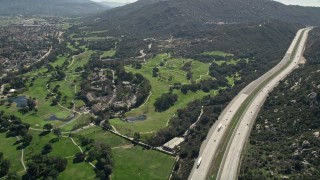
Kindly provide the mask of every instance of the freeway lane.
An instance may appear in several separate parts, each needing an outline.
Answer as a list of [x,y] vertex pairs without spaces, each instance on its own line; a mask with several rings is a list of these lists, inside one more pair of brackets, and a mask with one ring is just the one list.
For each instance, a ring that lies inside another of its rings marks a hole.
[[[242,115],[239,123],[236,129],[233,133],[233,138],[230,139],[228,147],[220,167],[217,179],[229,180],[233,180],[237,178],[239,164],[240,164],[242,150],[249,135],[252,127],[261,107],[263,104],[269,93],[274,87],[278,85],[279,81],[283,79],[295,69],[304,51],[304,47],[307,39],[308,33],[311,29],[308,28],[301,31],[296,36],[301,37],[298,42],[293,43],[295,44],[298,43],[294,49],[290,48],[289,49],[286,55],[290,55],[288,60],[289,64],[275,76],[269,81],[267,83],[257,95],[253,99],[250,104]],[[288,56],[285,57],[288,58]]]
[[[265,74],[245,87],[229,104],[224,110],[217,121],[212,127],[209,132],[206,139],[201,146],[199,158],[202,157],[202,161],[199,167],[195,164],[188,179],[196,180],[200,180],[205,179],[210,175],[210,171],[212,168],[213,161],[215,165],[220,163],[215,162],[219,154],[223,153],[226,145],[225,140],[230,132],[232,124],[234,124],[235,118],[239,119],[243,114],[240,110],[247,110],[249,105],[252,104],[253,97],[249,97],[247,96],[254,94],[255,97],[261,89],[269,82],[277,75],[289,66],[292,53],[295,49],[297,42],[300,42],[300,36],[303,30],[299,30],[296,36],[288,50],[285,56],[280,63]],[[222,125],[222,129],[218,132],[217,128],[220,123]],[[262,101],[256,104],[256,108],[260,108],[260,103],[264,102]],[[247,124],[248,132],[250,132],[249,126]],[[253,114],[259,110],[253,111]],[[267,88],[264,92],[268,92]],[[300,53],[296,53],[297,56]],[[254,117],[254,115],[251,116]]]

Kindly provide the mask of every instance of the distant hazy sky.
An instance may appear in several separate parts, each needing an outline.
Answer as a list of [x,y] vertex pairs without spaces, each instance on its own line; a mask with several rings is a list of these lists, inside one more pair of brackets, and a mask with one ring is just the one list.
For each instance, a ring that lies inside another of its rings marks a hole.
[[99,2],[100,1],[113,2],[125,3],[128,2],[134,2],[138,0],[91,0],[94,1]]
[[[276,1],[283,2],[281,3],[294,5],[311,6],[319,6],[320,8],[320,0],[274,0]],[[118,2],[122,2],[120,3],[129,2],[134,2],[138,0],[92,0],[95,1],[101,1]]]

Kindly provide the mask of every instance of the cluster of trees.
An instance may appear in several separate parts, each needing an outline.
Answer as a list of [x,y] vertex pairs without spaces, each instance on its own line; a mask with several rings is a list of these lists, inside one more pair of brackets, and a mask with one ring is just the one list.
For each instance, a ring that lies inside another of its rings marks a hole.
[[107,39],[100,41],[96,41],[89,44],[88,47],[88,48],[92,50],[107,51],[115,47],[115,45],[116,41],[113,39]]
[[136,57],[141,55],[139,51],[142,49],[148,49],[148,45],[142,38],[134,37],[124,37],[117,43],[116,50],[116,54],[115,56],[119,58],[125,58]]
[[8,174],[10,167],[10,161],[4,158],[3,156],[3,152],[0,152],[0,178],[1,178]]
[[170,119],[168,127],[159,131],[154,138],[153,138],[147,141],[154,146],[160,146],[167,142],[175,137],[183,136],[187,129],[197,120],[201,110],[201,102],[202,101],[198,100],[188,104],[187,108],[178,110],[176,116],[171,119]]
[[67,159],[59,157],[50,157],[46,155],[33,155],[26,165],[27,167],[27,175],[28,175],[30,179],[56,179],[60,175],[58,174],[62,172],[66,169],[67,163]]
[[165,111],[175,104],[175,103],[178,99],[178,95],[170,93],[166,93],[161,96],[162,97],[157,98],[154,104],[155,108],[156,111],[161,112]]
[[111,151],[110,147],[103,143],[96,142],[92,139],[87,138],[82,136],[78,136],[78,137],[80,141],[81,145],[86,147],[84,152],[82,154],[81,152],[76,154],[75,157],[74,162],[76,163],[85,161],[87,162],[91,162],[96,161],[95,167],[96,167],[95,171],[97,178],[101,179],[102,180],[109,179],[112,172],[113,164]]
[[50,80],[51,82],[56,80],[59,81],[63,80],[66,76],[65,72],[64,71],[63,67],[57,66],[54,68],[54,70],[51,77],[50,76]]
[[8,137],[20,136],[23,138],[19,141],[21,145],[21,148],[23,148],[29,145],[32,140],[32,135],[29,134],[28,131],[30,124],[26,123],[23,123],[21,119],[13,115],[7,116],[5,115],[3,111],[1,111],[0,114],[0,129],[1,133],[6,133]]

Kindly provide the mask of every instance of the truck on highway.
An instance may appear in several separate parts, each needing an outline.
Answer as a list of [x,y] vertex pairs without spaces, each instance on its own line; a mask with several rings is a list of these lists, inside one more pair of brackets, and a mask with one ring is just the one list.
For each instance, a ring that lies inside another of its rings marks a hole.
[[197,162],[197,167],[198,169],[201,164],[202,158],[202,157],[200,157]]
[[221,130],[222,126],[222,124],[219,124],[218,128],[218,132]]

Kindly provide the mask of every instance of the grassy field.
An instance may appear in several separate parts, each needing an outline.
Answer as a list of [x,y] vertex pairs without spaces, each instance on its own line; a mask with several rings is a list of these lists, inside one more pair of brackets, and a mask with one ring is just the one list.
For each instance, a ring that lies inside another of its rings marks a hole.
[[112,149],[113,158],[114,162],[114,170],[112,175],[112,179],[167,179],[173,166],[174,162],[174,158],[156,151],[151,150],[147,150],[139,146],[135,146],[130,142],[123,139],[109,132],[102,130],[100,126],[84,130],[78,133],[86,137],[94,139],[98,142],[103,142],[109,145]]
[[100,58],[110,58],[115,56],[116,52],[116,50],[110,50],[108,51],[104,51],[102,55],[101,54]]
[[[147,115],[147,119],[144,121],[132,123],[127,123],[116,119],[110,120],[111,124],[115,126],[117,130],[123,133],[128,133],[140,132],[144,136],[150,136],[154,133],[166,126],[170,118],[172,118],[178,109],[185,108],[187,104],[197,99],[201,99],[203,97],[207,95],[215,95],[216,91],[211,91],[210,93],[206,93],[202,91],[195,92],[197,93],[189,92],[185,95],[178,90],[175,90],[172,92],[178,95],[178,101],[169,109],[163,112],[156,112],[154,107],[154,103],[158,97],[165,93],[169,92],[169,86],[175,83],[189,84],[190,82],[186,77],[186,72],[180,69],[185,63],[192,61],[192,71],[195,77],[193,78],[200,78],[201,75],[206,78],[211,78],[207,76],[208,68],[208,64],[203,63],[191,60],[192,59],[176,59],[172,58],[167,54],[161,54],[148,61],[142,68],[138,70],[130,67],[126,67],[126,70],[135,73],[140,73],[149,80],[152,87],[151,92],[152,94],[147,102],[142,106],[127,113],[126,114],[127,117],[131,117],[143,115]],[[159,67],[161,76],[156,78],[152,76],[152,71],[153,67]],[[157,66],[163,61],[164,66]],[[166,77],[169,77],[172,76],[170,80]]]
[[[85,52],[80,54],[81,55],[76,55],[72,58],[75,58],[69,63],[71,63],[68,68],[68,71],[66,72],[75,72],[75,69],[78,67],[82,67],[86,64],[88,63],[90,57],[93,52],[93,51],[88,50],[86,51]],[[71,62],[73,61],[73,63]]]
[[93,116],[89,115],[82,115],[76,119],[72,120],[72,122],[60,128],[64,131],[69,131],[73,130],[73,128],[78,126],[78,127],[82,125],[83,126],[84,126],[90,123],[91,121],[91,117]]
[[224,52],[222,51],[211,51],[209,52],[205,52],[201,53],[202,55],[217,56],[225,57],[228,56],[233,56],[233,54]]
[[213,62],[220,66],[223,64],[232,65],[237,65],[237,63],[241,60],[239,59],[232,59],[230,60],[226,61],[222,60],[216,61]]
[[65,61],[67,60],[67,56],[60,56],[62,55],[58,56],[56,61],[51,63],[50,64],[54,67],[58,66],[62,66]]
[[235,74],[231,76],[226,77],[227,80],[229,85],[232,86],[234,86],[235,82],[236,81],[241,80],[241,78],[237,72],[236,74]]
[[82,163],[73,164],[73,159],[71,158],[68,159],[68,164],[66,170],[64,171],[60,174],[59,175],[58,179],[77,180],[81,179],[82,180],[90,180],[95,179],[96,176],[92,166],[91,166],[87,163],[82,162]]
[[[54,156],[66,158],[68,159],[68,162],[67,167],[65,171],[59,175],[59,178],[76,179],[89,179],[95,176],[95,174],[92,167],[88,164],[84,162],[77,164],[73,164],[73,158],[76,153],[80,151],[77,146],[74,145],[70,138],[66,137],[60,137],[59,141],[55,142],[52,142],[52,141],[58,137],[52,133],[42,136],[40,135],[41,131],[29,130],[29,132],[33,137],[33,139],[31,143],[25,150],[25,161],[27,161],[32,155],[36,154],[40,154],[42,149],[44,145],[51,142],[53,149],[52,152],[48,153],[48,156]],[[78,173],[74,173],[78,171],[80,172]]]
[[6,133],[0,133],[0,152],[3,152],[4,156],[4,158],[10,160],[11,165],[10,170],[10,171],[15,172],[19,172],[24,170],[20,160],[21,156],[21,150],[17,150],[18,144],[15,144],[17,140],[16,137],[12,137],[8,138],[6,137]]

